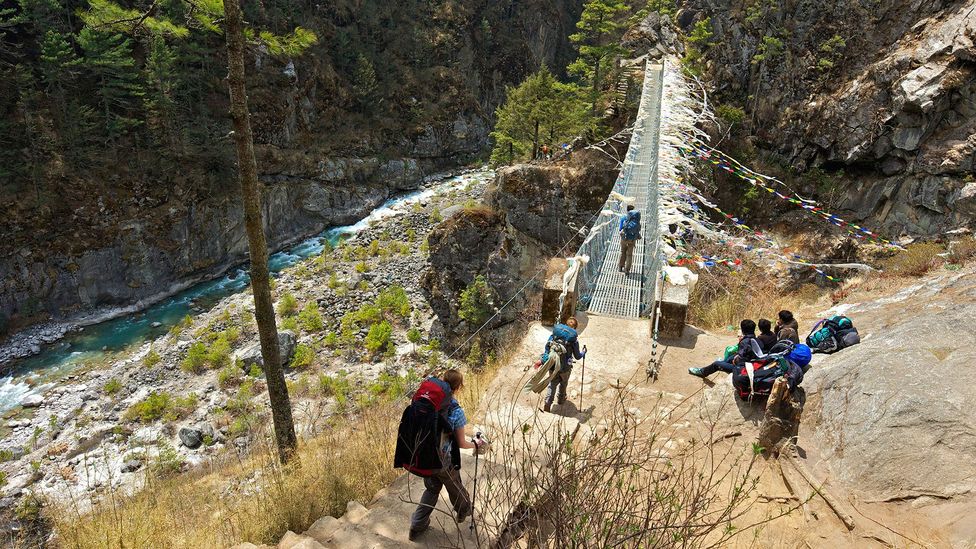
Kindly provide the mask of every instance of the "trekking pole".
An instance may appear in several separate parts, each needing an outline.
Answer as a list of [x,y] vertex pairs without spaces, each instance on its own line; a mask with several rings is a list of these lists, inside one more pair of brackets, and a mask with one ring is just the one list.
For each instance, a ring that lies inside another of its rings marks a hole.
[[579,411],[583,411],[583,388],[585,373],[585,359],[587,348],[584,344],[583,351],[583,355],[581,367],[581,379],[580,402]]
[[473,487],[472,491],[471,512],[471,522],[469,528],[471,531],[475,531],[475,517],[474,513],[475,507],[475,500],[477,492],[478,466],[481,442],[483,441],[481,432],[476,432],[475,438],[471,441],[475,444],[474,457],[475,455],[475,465]]

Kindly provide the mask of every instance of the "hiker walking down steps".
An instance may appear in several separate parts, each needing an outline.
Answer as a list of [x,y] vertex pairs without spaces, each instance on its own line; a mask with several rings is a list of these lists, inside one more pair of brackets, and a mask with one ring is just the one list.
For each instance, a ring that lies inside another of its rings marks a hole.
[[430,527],[430,517],[437,503],[442,488],[446,488],[458,522],[464,522],[472,511],[471,499],[461,480],[460,471],[460,449],[473,449],[480,454],[487,449],[486,444],[467,440],[465,436],[466,415],[454,396],[463,386],[463,374],[458,370],[452,369],[445,372],[441,379],[430,377],[422,383],[415,394],[412,402],[404,412],[400,423],[393,467],[401,467],[424,479],[425,490],[421,496],[419,505],[412,515],[408,539],[414,540]]
[[640,234],[641,226],[640,217],[640,212],[635,210],[633,205],[627,205],[627,215],[621,219],[619,228],[621,252],[618,267],[619,272],[629,273],[631,267],[633,254],[637,240],[641,238]]
[[581,352],[578,340],[578,321],[574,318],[569,318],[565,324],[556,324],[551,335],[547,341],[539,370],[530,382],[530,387],[532,391],[539,393],[543,388],[548,387],[543,409],[544,412],[550,412],[554,400],[560,405],[565,403],[568,384],[573,367],[572,360],[579,360],[585,357],[585,351]]

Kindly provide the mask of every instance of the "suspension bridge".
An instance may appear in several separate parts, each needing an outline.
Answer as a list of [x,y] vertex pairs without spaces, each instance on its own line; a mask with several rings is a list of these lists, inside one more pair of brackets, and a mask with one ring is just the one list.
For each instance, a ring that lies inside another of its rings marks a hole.
[[[592,229],[576,256],[589,258],[579,271],[578,290],[581,307],[592,314],[623,318],[637,318],[651,314],[656,284],[661,265],[659,245],[658,184],[659,149],[661,144],[661,120],[665,65],[649,64],[645,68],[642,93],[630,143],[619,176],[609,197],[603,207],[601,219]],[[621,240],[618,236],[619,219],[625,214],[625,207],[629,204],[642,214],[641,237],[636,243],[630,272],[622,272],[617,268],[621,253]]]

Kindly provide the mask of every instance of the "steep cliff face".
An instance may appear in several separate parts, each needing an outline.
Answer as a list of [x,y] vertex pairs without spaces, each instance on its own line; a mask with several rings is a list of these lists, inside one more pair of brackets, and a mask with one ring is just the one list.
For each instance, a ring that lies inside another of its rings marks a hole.
[[487,191],[486,206],[460,211],[436,228],[429,237],[430,255],[421,282],[426,296],[449,338],[468,335],[479,327],[466,325],[459,315],[461,294],[479,275],[483,275],[496,296],[496,308],[511,300],[492,321],[489,327],[496,327],[519,318],[541,287],[542,281],[539,275],[547,260],[555,255],[572,255],[582,241],[592,218],[605,201],[617,176],[617,163],[595,149],[573,152],[572,158],[555,163],[519,165],[501,169]]
[[707,75],[714,85],[720,102],[743,106],[759,144],[799,171],[814,167],[844,171],[845,191],[841,206],[893,233],[933,235],[961,225],[971,225],[976,208],[976,185],[972,178],[976,146],[976,4],[973,0],[904,2],[788,1],[692,0],[678,16],[678,22],[686,29],[707,16],[714,34],[706,48]]
[[[259,48],[254,53],[249,85],[260,175],[265,185],[265,211],[270,244],[277,247],[335,225],[353,222],[394,193],[419,185],[425,175],[467,162],[485,150],[494,109],[504,98],[504,88],[544,64],[560,68],[574,55],[567,38],[581,9],[582,0],[561,0],[557,2],[484,3],[464,0],[391,11],[385,2],[338,2],[328,14],[303,6],[291,15],[255,14],[256,20],[297,22],[316,31],[320,42],[298,59],[271,58]],[[2,186],[0,202],[8,213],[0,223],[5,239],[0,244],[0,335],[34,322],[154,299],[190,282],[213,276],[247,257],[226,115],[226,101],[219,78],[222,49],[218,37],[211,38],[213,57],[199,71],[209,68],[204,100],[207,117],[190,121],[208,136],[197,149],[155,150],[152,140],[133,138],[124,154],[93,156],[87,170],[67,170],[60,155],[32,172],[43,176],[31,186],[25,170]],[[16,100],[16,94],[0,93],[0,102]],[[9,133],[1,141],[16,141],[19,136]],[[20,116],[11,102],[10,116]]]

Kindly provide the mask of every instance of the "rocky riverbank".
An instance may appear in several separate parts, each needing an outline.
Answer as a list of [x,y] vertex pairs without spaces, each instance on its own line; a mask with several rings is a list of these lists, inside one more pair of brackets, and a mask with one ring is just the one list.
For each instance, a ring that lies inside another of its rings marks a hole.
[[[0,478],[5,498],[0,501],[7,509],[28,493],[84,504],[111,489],[138,490],[149,475],[173,474],[205,462],[239,458],[263,437],[268,410],[249,291],[221,299],[213,309],[178,324],[167,335],[52,382],[22,406],[6,414],[0,427]],[[426,262],[428,234],[438,222],[476,206],[492,173],[479,171],[463,173],[447,191],[399,208],[393,215],[377,220],[347,240],[282,272],[274,282],[283,352],[289,357],[287,377],[299,432],[308,437],[323,429],[329,417],[350,412],[396,391],[427,368],[446,360],[436,340],[429,336],[436,319],[419,289],[420,266]]]

